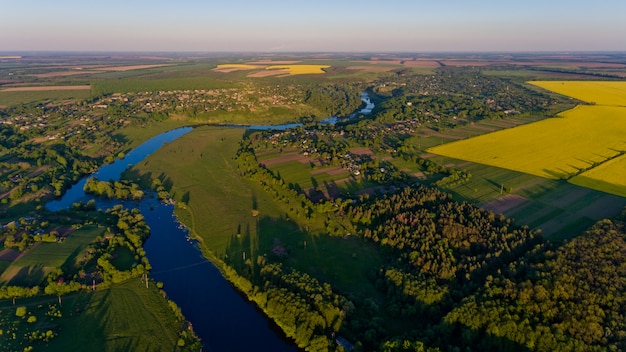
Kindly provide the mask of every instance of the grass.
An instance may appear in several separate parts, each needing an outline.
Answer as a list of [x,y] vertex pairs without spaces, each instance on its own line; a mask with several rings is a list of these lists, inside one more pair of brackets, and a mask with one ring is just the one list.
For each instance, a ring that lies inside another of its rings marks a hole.
[[44,91],[10,91],[6,92],[0,91],[0,105],[10,106],[34,102],[47,101],[57,102],[69,100],[83,100],[88,98],[92,95],[90,90],[48,90]]
[[[155,287],[146,288],[138,279],[132,279],[121,284],[114,285],[109,289],[93,292],[85,292],[64,297],[61,308],[62,318],[45,317],[45,313],[49,311],[49,306],[54,304],[58,308],[57,298],[48,296],[32,298],[27,300],[18,300],[17,305],[27,306],[28,313],[37,316],[37,323],[29,324],[22,319],[15,317],[15,308],[9,300],[0,304],[0,328],[6,333],[0,336],[0,345],[9,350],[22,350],[27,345],[32,345],[34,350],[61,351],[175,351],[180,325],[174,314],[161,294]],[[49,328],[59,334],[48,343],[36,342],[29,343],[22,335],[27,332],[37,330],[46,332]],[[9,331],[16,331],[17,340],[11,340]]]
[[576,236],[598,220],[616,215],[626,204],[626,199],[603,192],[581,187],[565,181],[550,179],[503,168],[475,163],[468,163],[462,160],[439,156],[435,156],[432,160],[444,165],[451,164],[456,168],[464,170],[472,174],[471,179],[466,184],[450,187],[444,187],[446,191],[452,194],[456,200],[470,202],[480,205],[484,205],[509,194],[513,194],[526,198],[526,201],[503,212],[507,216],[515,219],[518,225],[528,225],[534,228],[540,228],[545,236],[553,240],[559,240]]
[[[254,259],[259,255],[268,254],[277,238],[290,252],[287,263],[303,271],[308,272],[341,288],[376,294],[373,285],[365,278],[368,272],[375,269],[382,259],[372,246],[360,240],[346,240],[326,236],[323,221],[308,221],[302,217],[288,218],[286,214],[292,205],[285,203],[279,204],[273,201],[259,185],[241,177],[233,159],[245,130],[204,126],[195,130],[162,148],[134,167],[132,171],[143,177],[160,178],[172,187],[170,192],[179,201],[176,213],[180,220],[201,238],[203,244],[220,259],[239,269],[244,267],[242,256]],[[183,199],[186,204],[181,207]]]
[[4,272],[0,278],[0,281],[11,284],[36,285],[40,283],[44,280],[47,273],[54,268],[62,268],[68,265],[72,265],[82,252],[97,236],[102,234],[105,230],[92,226],[87,226],[73,232],[61,243],[41,243],[27,253],[22,257],[11,264]]

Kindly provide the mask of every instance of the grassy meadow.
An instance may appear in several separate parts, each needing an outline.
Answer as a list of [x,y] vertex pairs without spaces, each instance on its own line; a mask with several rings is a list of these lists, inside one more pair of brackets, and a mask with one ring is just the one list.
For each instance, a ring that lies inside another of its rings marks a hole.
[[[343,290],[365,292],[374,295],[379,295],[370,282],[362,279],[372,270],[376,269],[382,260],[373,246],[358,239],[325,236],[325,225],[320,222],[306,220],[302,217],[292,218],[287,216],[290,204],[278,204],[258,185],[241,177],[233,159],[245,130],[205,126],[200,127],[157,151],[132,169],[127,177],[159,178],[170,187],[170,192],[178,202],[176,214],[201,240],[204,246],[220,259],[237,268],[244,267],[242,257],[253,258],[268,253],[277,240],[290,252],[285,260],[298,269],[312,273],[320,279],[329,281]],[[346,255],[350,256],[351,260],[346,260]]]
[[9,106],[43,101],[60,102],[70,100],[83,100],[88,98],[92,95],[91,90],[80,89],[78,90],[44,90],[22,91],[4,91],[0,90],[0,105]]
[[87,226],[73,232],[61,242],[48,243],[42,242],[32,249],[28,251],[20,258],[9,265],[0,277],[0,282],[11,284],[32,285],[37,285],[41,283],[52,269],[71,267],[76,259],[78,259],[86,247],[98,236],[103,234],[104,230],[95,226]]
[[[176,348],[181,324],[158,290],[152,285],[148,288],[138,279],[133,279],[120,284],[114,285],[108,289],[94,292],[83,292],[64,297],[60,307],[56,297],[41,297],[19,300],[15,306],[9,301],[0,302],[0,325],[5,334],[0,334],[0,344],[2,350],[21,351],[28,345],[34,346],[34,350],[59,351],[170,351],[182,350]],[[30,342],[22,336],[28,332],[37,331],[44,332],[49,330],[59,334],[48,342]],[[36,317],[36,323],[27,323],[25,318],[15,317],[16,306],[23,306],[27,308],[27,315]],[[60,317],[50,316],[50,312],[60,312]],[[16,333],[16,340],[11,338],[12,332]]]

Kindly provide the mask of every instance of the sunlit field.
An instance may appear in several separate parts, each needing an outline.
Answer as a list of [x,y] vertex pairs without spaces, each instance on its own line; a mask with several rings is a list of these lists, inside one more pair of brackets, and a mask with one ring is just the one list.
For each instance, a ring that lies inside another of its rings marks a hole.
[[568,179],[575,184],[619,195],[626,196],[626,162],[621,154],[626,150],[626,108],[620,105],[626,104],[626,82],[531,82],[537,85],[563,94],[567,94],[578,99],[603,105],[582,105],[562,113],[556,117],[527,125],[492,133],[461,141],[451,143],[429,149],[430,152],[456,158],[523,172],[552,179]]
[[266,68],[268,70],[288,70],[290,75],[309,74],[322,74],[326,72],[323,70],[331,67],[327,65],[273,65]]
[[626,82],[608,81],[534,81],[529,83],[551,91],[583,101],[600,105],[604,105],[621,106],[626,107]]
[[548,178],[566,178],[618,154],[621,150],[626,150],[626,108],[591,106],[579,106],[554,118],[526,125],[447,144],[429,149],[433,153],[494,166],[510,169]]

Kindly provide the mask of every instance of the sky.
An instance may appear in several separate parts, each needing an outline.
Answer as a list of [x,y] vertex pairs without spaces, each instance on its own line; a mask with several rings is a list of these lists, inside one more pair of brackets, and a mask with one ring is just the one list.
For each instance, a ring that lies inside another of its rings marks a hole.
[[517,0],[441,0],[437,1],[407,0],[314,0],[256,0],[178,0],[174,1],[140,0],[77,1],[73,0],[0,0],[0,52],[23,51],[111,51],[282,52],[454,52],[583,51],[626,51],[626,0],[597,0],[591,1],[569,0]]

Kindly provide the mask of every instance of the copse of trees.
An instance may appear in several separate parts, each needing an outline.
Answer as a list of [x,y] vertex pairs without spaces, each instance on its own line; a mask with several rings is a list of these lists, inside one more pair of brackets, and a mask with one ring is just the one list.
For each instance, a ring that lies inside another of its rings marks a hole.
[[[502,270],[501,274],[489,276],[479,292],[463,300],[462,304],[447,315],[442,323],[442,330],[453,337],[459,329],[466,329],[459,342],[460,346],[474,350],[492,350],[496,349],[548,351],[575,351],[579,350],[598,351],[621,351],[626,349],[626,329],[625,322],[626,291],[626,236],[624,219],[606,220],[600,221],[581,236],[575,238],[560,247],[550,243],[543,244]],[[511,341],[505,347],[502,341]]]
[[83,189],[84,189],[85,193],[92,194],[101,197],[110,198],[138,200],[144,197],[144,191],[136,184],[125,180],[119,181],[101,181],[94,177],[90,177],[86,182]]

